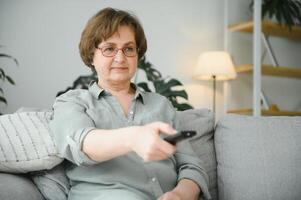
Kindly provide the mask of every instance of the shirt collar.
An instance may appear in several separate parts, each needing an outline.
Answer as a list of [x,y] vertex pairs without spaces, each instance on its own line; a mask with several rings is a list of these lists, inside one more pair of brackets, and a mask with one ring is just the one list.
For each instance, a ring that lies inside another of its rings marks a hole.
[[[94,98],[99,99],[102,95],[109,94],[111,94],[110,93],[106,91],[98,85],[96,81],[91,81],[88,88],[89,92],[93,95]],[[135,84],[133,83],[131,83],[131,87],[135,90],[135,94],[134,99],[140,99],[143,104],[144,102],[144,91]]]

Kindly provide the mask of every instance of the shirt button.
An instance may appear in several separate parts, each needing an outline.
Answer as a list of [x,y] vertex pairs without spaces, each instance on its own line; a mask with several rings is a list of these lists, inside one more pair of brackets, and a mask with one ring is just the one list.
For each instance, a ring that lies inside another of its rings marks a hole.
[[156,178],[154,176],[151,180],[153,181],[151,182],[155,182],[156,180]]

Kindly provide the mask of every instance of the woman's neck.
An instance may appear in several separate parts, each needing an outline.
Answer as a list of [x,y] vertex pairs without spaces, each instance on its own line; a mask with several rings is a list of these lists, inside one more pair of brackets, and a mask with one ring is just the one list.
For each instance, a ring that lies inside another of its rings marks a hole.
[[112,82],[106,82],[99,80],[98,83],[99,86],[112,94],[112,95],[116,96],[134,94],[134,90],[132,89],[130,85],[131,85],[129,81],[120,83],[121,82],[116,83]]

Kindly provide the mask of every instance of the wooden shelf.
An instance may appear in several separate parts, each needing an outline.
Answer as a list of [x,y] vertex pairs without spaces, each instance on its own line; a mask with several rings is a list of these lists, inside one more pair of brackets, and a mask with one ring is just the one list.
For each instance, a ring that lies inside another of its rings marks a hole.
[[[297,26],[293,26],[291,30],[291,32],[286,26],[280,25],[274,22],[268,21],[262,21],[262,32],[267,35],[272,36],[283,37],[291,39],[300,40],[301,40],[301,27]],[[246,32],[249,33],[253,32],[253,21],[245,21],[247,22],[242,22],[237,24],[231,25],[229,26],[229,30],[232,31]]]
[[[282,67],[282,66],[277,67],[270,65],[263,64],[261,70],[262,70],[262,74],[265,75],[275,76],[293,78],[300,78],[301,80],[301,69],[295,68]],[[245,65],[240,65],[235,67],[237,73],[252,73],[253,71],[253,65],[251,64],[243,64]]]
[[[293,111],[285,111],[269,110],[261,110],[262,115],[265,116],[301,116],[301,112]],[[239,109],[235,110],[229,110],[228,113],[240,114],[247,115],[252,115],[253,111],[253,109]]]

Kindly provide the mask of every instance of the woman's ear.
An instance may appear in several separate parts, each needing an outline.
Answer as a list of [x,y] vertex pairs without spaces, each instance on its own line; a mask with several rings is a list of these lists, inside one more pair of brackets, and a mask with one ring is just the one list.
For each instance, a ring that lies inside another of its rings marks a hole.
[[91,64],[92,66],[96,66],[94,64],[94,53],[92,59]]

